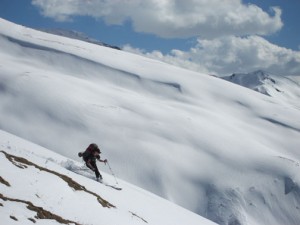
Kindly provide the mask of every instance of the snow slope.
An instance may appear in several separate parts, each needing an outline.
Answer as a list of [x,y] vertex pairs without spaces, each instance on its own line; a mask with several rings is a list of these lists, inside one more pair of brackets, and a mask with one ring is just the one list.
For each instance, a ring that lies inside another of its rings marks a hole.
[[[104,158],[108,158],[118,177],[169,200],[220,224],[300,224],[299,169],[300,112],[297,107],[214,77],[186,70],[133,54],[63,37],[47,34],[0,20],[0,128],[4,130],[43,146],[67,157],[78,160],[77,153],[86,148],[89,143],[94,142],[100,145]],[[104,166],[102,170],[108,172]]]
[[[81,164],[61,156],[39,146],[23,140],[0,130],[1,145],[0,156],[1,171],[0,169],[0,210],[1,224],[61,224],[65,223],[72,224],[94,224],[101,225],[118,224],[122,225],[127,224],[167,224],[171,225],[176,224],[201,224],[208,225],[214,223],[148,192],[133,186],[123,181],[118,181],[119,185],[124,189],[118,191],[89,178],[88,172],[83,176],[73,172],[81,168]],[[113,178],[104,173],[104,179],[108,182],[113,182]],[[85,172],[81,170],[78,172]]]

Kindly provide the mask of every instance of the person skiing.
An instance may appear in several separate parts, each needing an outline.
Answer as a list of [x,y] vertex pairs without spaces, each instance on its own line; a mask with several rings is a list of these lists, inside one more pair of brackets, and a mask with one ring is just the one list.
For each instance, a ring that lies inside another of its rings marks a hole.
[[86,166],[93,171],[94,171],[96,176],[97,180],[102,180],[102,176],[99,171],[97,167],[96,160],[97,160],[106,164],[107,163],[107,159],[103,160],[100,159],[100,156],[101,152],[97,144],[93,143],[88,146],[88,148],[83,152],[79,152],[77,156],[82,157],[85,162]]

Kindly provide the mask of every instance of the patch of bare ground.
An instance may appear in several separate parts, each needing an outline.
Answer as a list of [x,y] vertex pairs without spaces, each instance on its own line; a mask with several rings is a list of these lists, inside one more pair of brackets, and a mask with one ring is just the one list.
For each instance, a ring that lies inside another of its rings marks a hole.
[[96,197],[96,198],[100,204],[104,207],[111,208],[115,208],[115,206],[104,199],[97,194],[93,192],[88,190],[83,186],[78,183],[69,177],[52,170],[50,170],[44,167],[42,167],[36,164],[31,162],[24,158],[13,155],[10,154],[4,151],[0,151],[1,152],[2,152],[11,163],[21,169],[25,169],[29,166],[32,166],[42,171],[44,171],[52,174],[60,178],[68,184],[73,190],[78,191],[83,191]]
[[[16,202],[26,204],[28,209],[32,211],[36,212],[36,214],[35,218],[38,219],[50,219],[55,220],[60,223],[63,224],[71,224],[80,225],[79,223],[69,220],[67,220],[51,212],[46,210],[41,207],[36,206],[32,203],[28,201],[6,197],[2,194],[0,192],[0,199],[7,201]],[[17,218],[13,216],[10,216],[11,219],[17,220]],[[30,219],[33,223],[34,219],[30,218]]]

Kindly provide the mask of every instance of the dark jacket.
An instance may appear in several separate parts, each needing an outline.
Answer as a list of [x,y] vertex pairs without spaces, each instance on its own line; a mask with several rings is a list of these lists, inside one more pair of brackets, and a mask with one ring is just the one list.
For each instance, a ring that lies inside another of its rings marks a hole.
[[100,160],[100,156],[99,154],[96,158],[96,156],[94,156],[94,152],[100,152],[100,151],[97,145],[95,144],[90,144],[88,148],[83,152],[82,156],[85,162],[93,161],[94,163],[96,160],[96,159]]

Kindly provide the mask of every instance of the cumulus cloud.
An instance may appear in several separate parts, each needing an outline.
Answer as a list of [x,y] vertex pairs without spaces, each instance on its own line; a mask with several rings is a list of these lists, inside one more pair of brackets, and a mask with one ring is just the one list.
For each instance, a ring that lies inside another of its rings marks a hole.
[[266,35],[280,30],[283,25],[281,18],[281,9],[273,7],[270,14],[255,5],[249,4],[243,4],[241,0],[163,0],[84,0],[70,0],[66,1],[56,0],[32,0],[32,4],[38,7],[44,16],[50,17],[60,21],[70,20],[74,16],[90,16],[98,19],[102,19],[108,24],[120,25],[126,21],[130,21],[135,31],[149,33],[166,38],[184,38],[197,36],[203,38],[214,38],[226,35]]
[[276,46],[260,36],[271,34],[280,30],[283,25],[281,18],[281,9],[273,6],[268,13],[254,4],[245,4],[240,0],[124,0],[68,0],[64,1],[58,0],[32,0],[32,4],[39,8],[43,15],[61,21],[71,20],[75,16],[89,16],[103,20],[109,25],[121,25],[125,22],[129,21],[136,32],[150,33],[165,38],[179,38],[198,37],[197,44],[188,51],[174,49],[166,55],[158,51],[148,52],[126,45],[125,50],[197,71],[219,75],[226,75],[236,72],[247,72],[259,69],[263,69],[278,74],[300,74],[300,52]]
[[158,51],[147,53],[142,50],[134,48],[130,46],[125,46],[124,50],[132,52],[156,59],[192,70],[213,74],[221,76],[230,74],[234,72],[247,72],[262,69],[278,75],[300,75],[300,52],[280,47],[269,42],[264,38],[257,36],[238,37],[234,36],[228,36],[211,40],[205,39],[198,39],[197,45],[188,51],[173,50],[168,54],[165,55]]

